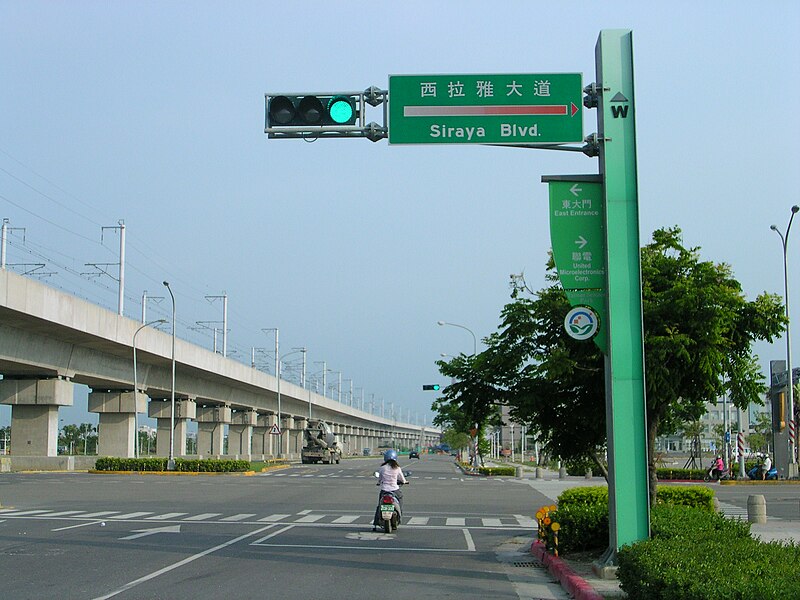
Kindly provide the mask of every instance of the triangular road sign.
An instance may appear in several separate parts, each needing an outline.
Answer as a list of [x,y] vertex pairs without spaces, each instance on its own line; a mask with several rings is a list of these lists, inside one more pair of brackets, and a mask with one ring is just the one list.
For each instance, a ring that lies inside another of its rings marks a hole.
[[273,425],[270,431],[270,434],[275,435],[281,435],[281,431],[277,424],[273,424]]

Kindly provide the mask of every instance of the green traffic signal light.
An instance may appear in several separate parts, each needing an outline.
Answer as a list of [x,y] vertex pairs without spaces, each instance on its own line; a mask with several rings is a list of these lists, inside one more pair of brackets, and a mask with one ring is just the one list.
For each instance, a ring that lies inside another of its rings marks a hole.
[[340,95],[279,95],[270,97],[268,102],[267,115],[268,127],[298,128],[305,127],[337,127],[356,124],[358,113],[356,108],[358,96]]
[[440,385],[438,384],[424,384],[423,387],[423,391],[436,391],[440,390]]
[[338,124],[346,124],[352,120],[355,113],[355,109],[350,98],[343,96],[334,96],[328,103],[327,109],[331,120]]

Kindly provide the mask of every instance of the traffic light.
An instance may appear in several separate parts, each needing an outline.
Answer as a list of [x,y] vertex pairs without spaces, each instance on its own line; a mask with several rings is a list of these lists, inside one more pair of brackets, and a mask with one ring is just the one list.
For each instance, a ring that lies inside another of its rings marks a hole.
[[359,95],[335,94],[333,95],[277,95],[268,98],[267,115],[267,124],[269,128],[280,128],[339,127],[355,125],[358,119]]
[[424,384],[423,387],[423,391],[436,391],[440,390],[440,385],[438,384]]

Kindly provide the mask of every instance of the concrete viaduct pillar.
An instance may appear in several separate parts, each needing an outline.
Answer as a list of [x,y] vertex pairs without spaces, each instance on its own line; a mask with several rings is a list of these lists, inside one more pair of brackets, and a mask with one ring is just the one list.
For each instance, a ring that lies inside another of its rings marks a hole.
[[205,456],[221,456],[224,452],[225,424],[230,424],[232,415],[230,406],[220,405],[218,406],[201,406],[196,408],[196,421],[198,422],[197,445],[197,454]]
[[238,455],[240,459],[251,460],[252,449],[251,448],[253,428],[257,423],[258,414],[255,410],[247,409],[238,410],[232,414],[228,437],[228,454]]
[[270,430],[276,419],[274,415],[264,414],[258,414],[256,424],[253,429],[251,446],[253,455],[261,455],[263,459],[272,454],[272,450]]
[[304,431],[308,425],[308,420],[304,417],[295,417],[293,426],[290,432],[292,439],[292,443],[289,453],[299,457],[304,443]]
[[58,414],[58,406],[71,406],[73,402],[73,383],[65,379],[56,378],[48,379],[12,379],[0,379],[0,403],[12,405],[11,424],[13,434],[11,444],[11,454],[19,456],[57,456],[57,447],[59,423]]
[[[171,399],[151,399],[148,408],[148,416],[157,419],[157,429],[156,452],[157,456],[169,457],[170,441],[171,411]],[[187,427],[187,420],[196,418],[196,404],[194,398],[176,398],[174,419],[175,427],[173,434],[174,457],[180,457],[186,455]]]
[[137,412],[145,412],[147,404],[147,397],[145,393],[126,390],[97,391],[93,390],[88,394],[88,410],[99,414],[98,441],[98,455],[105,456],[133,458],[136,454],[137,433],[135,426],[136,420],[135,416]]
[[281,415],[283,423],[281,427],[280,444],[279,446],[281,455],[285,458],[290,458],[291,451],[292,431],[294,428],[294,418],[290,416]]

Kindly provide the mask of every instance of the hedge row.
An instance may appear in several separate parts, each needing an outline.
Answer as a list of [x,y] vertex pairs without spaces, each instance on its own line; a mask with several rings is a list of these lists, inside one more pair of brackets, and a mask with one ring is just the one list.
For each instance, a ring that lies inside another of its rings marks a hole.
[[657,480],[685,480],[702,481],[708,469],[695,469],[673,468],[659,468],[656,470]]
[[618,552],[619,568],[617,573],[622,588],[631,600],[763,600],[800,598],[800,546],[775,542],[763,544],[749,535],[750,526],[747,522],[729,519],[721,515],[687,507],[658,506],[653,512],[652,539],[624,547]]
[[494,467],[479,467],[479,473],[484,475],[491,476],[514,476],[516,472],[515,467],[503,466],[498,466]]
[[[95,469],[99,471],[166,471],[168,459],[163,457],[133,458],[102,457],[97,459]],[[175,471],[184,472],[241,472],[250,470],[250,462],[245,460],[201,459],[185,459],[177,458],[175,462]]]
[[[557,509],[551,516],[552,520],[559,523],[560,527],[558,539],[559,553],[566,554],[579,551],[607,548],[609,537],[608,502],[608,488],[600,486],[574,488],[564,491],[557,499]],[[690,507],[702,512],[714,514],[713,491],[705,487],[662,486],[657,488],[656,509],[654,515],[661,506],[677,506]],[[552,534],[548,534],[546,542],[548,547],[553,547],[555,541]]]

